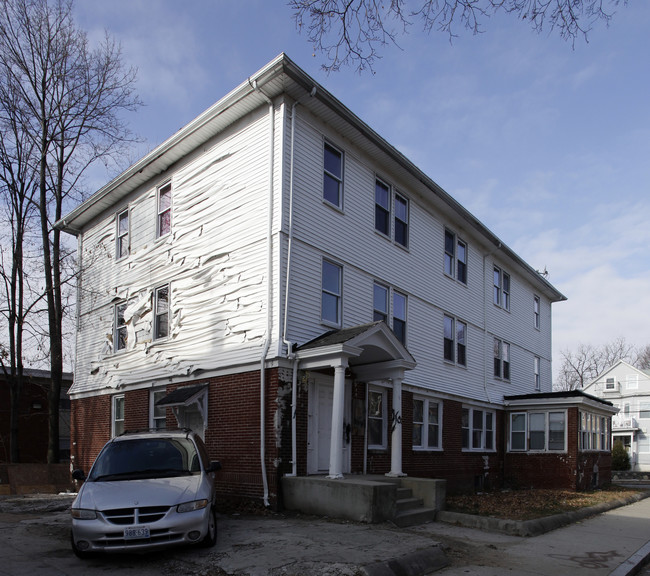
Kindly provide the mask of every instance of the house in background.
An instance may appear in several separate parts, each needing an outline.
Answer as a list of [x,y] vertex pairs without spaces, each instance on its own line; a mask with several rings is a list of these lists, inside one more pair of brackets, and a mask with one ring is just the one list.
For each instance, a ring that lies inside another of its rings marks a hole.
[[[24,373],[24,382],[20,397],[18,443],[20,463],[46,463],[49,432],[49,417],[48,392],[51,386],[50,371],[33,369],[25,368]],[[60,461],[67,461],[70,456],[70,399],[67,393],[73,382],[72,373],[63,373],[59,413],[59,445]],[[10,396],[9,383],[3,371],[0,369],[0,463],[8,463],[10,459]]]
[[618,409],[618,414],[612,418],[612,437],[613,442],[619,441],[623,443],[630,457],[631,471],[650,471],[650,370],[638,369],[626,362],[621,360],[606,370],[597,378],[585,387],[584,391],[590,394],[609,401]]
[[[561,463],[577,432],[569,421],[570,406],[544,395],[524,407],[504,397],[551,393],[551,306],[565,297],[453,198],[295,64],[283,53],[61,220],[58,226],[78,237],[80,267],[75,382],[71,392],[74,466],[88,469],[104,442],[127,428],[188,426],[202,433],[212,458],[220,458],[219,489],[226,497],[256,499],[273,506],[282,506],[284,478],[324,478],[333,483],[367,474],[445,479],[451,492],[516,483],[520,473],[529,481],[525,457],[509,468],[506,454],[544,454]],[[581,476],[582,461],[571,461],[568,475]],[[607,470],[608,447],[601,444],[602,470]],[[538,484],[557,482],[546,476]]]

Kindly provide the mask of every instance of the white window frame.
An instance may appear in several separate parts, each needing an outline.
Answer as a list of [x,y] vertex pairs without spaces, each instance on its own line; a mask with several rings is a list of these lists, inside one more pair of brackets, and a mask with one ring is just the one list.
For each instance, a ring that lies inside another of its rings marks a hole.
[[541,357],[534,357],[534,387],[535,391],[541,391]]
[[[405,347],[407,342],[408,316],[408,298],[405,294],[395,290],[392,290],[392,313],[391,328],[398,339]],[[400,298],[403,298],[403,317],[398,316],[396,300]],[[403,337],[401,338],[395,330],[396,322],[403,323]]]
[[166,428],[166,407],[159,407],[155,405],[157,401],[167,395],[167,392],[165,388],[159,388],[150,391],[149,414],[149,425],[150,429],[162,430]]
[[[373,285],[373,321],[383,321],[388,325],[389,321],[390,291],[389,287],[376,281]],[[383,298],[383,303],[378,301]],[[379,303],[381,307],[377,307]]]
[[[172,224],[173,189],[171,181],[169,181],[158,187],[156,198],[157,215],[156,232],[156,237],[160,238],[171,234]],[[169,190],[169,206],[165,207],[161,207],[161,196],[167,192]],[[163,227],[164,216],[168,213],[169,215],[169,222],[168,227]]]
[[[128,207],[127,209],[121,211],[116,214],[116,260],[119,260],[130,255],[130,215]],[[126,230],[122,230],[121,224],[124,219],[126,220]]]
[[[127,307],[127,301],[122,301],[114,305],[113,337],[113,352],[116,353],[128,349],[128,330],[127,325],[124,319],[124,312]],[[119,335],[124,332],[124,346],[120,345],[121,340]]]
[[[464,406],[462,410],[463,419],[466,412],[468,416],[467,427],[461,418],[462,443],[462,452],[495,452],[496,422],[496,414],[494,411],[476,407]],[[480,417],[482,422],[480,429],[476,425],[476,417],[478,412],[482,413]],[[477,433],[480,433],[480,439],[479,446],[476,445]],[[488,432],[490,432],[491,442],[488,442]],[[467,443],[465,440],[465,435],[467,435]]]
[[[168,339],[170,334],[171,310],[171,289],[169,284],[164,284],[155,288],[153,294],[153,300],[154,322],[152,340],[156,341]],[[167,292],[167,308],[163,311],[160,310],[160,302],[159,293],[165,289]],[[159,336],[159,329],[160,331],[162,317],[166,317],[166,334]]]
[[[323,201],[329,205],[341,210],[343,209],[344,174],[344,152],[339,148],[328,141],[324,141],[323,148],[323,193],[322,195]],[[328,148],[336,154],[340,160],[340,174],[336,174],[330,171],[326,168],[325,155]],[[334,202],[326,196],[325,178],[329,178],[338,184],[337,195],[337,202]]]
[[[118,395],[113,395],[111,401],[111,437],[115,437],[121,434],[125,431],[125,394],[120,394]],[[121,405],[121,418],[118,409],[119,405]]]
[[608,418],[599,414],[581,410],[579,413],[579,451],[604,452],[611,450],[611,431],[608,425]]
[[[419,396],[413,396],[413,403],[418,402],[422,402],[422,421],[415,421],[415,405],[413,408],[413,434],[415,434],[415,428],[416,424],[421,425],[420,444],[415,444],[414,437],[412,447],[415,451],[442,451],[442,426],[443,422],[442,417],[443,404],[441,400]],[[430,422],[430,407],[435,404],[437,423]],[[431,435],[431,426],[437,427],[433,446],[430,445]]]
[[[343,266],[323,257],[321,264],[321,323],[334,327],[340,327],[342,322],[343,282]],[[336,292],[331,289],[329,281],[326,287],[326,275],[325,270],[326,266],[330,266],[338,272],[337,285]],[[336,304],[336,318],[333,319],[325,317],[325,309],[324,302],[326,297],[333,298]]]
[[[448,363],[467,368],[467,351],[468,329],[467,323],[451,315],[444,314],[443,321],[443,360]],[[447,343],[451,342],[451,358],[447,358]],[[451,338],[448,338],[449,334],[447,329],[450,324],[451,328]],[[461,351],[462,346],[464,361],[460,361]],[[459,331],[462,327],[463,343],[461,340]]]
[[[367,428],[368,432],[368,444],[367,448],[370,450],[385,450],[387,447],[387,440],[388,414],[387,403],[388,397],[386,388],[370,386],[368,389],[368,405],[367,414],[368,424]],[[381,434],[382,438],[380,444],[370,442],[370,421],[372,420],[379,421],[381,426]],[[381,413],[378,417],[375,413],[371,415],[370,404],[370,399],[373,394],[381,395]]]
[[495,265],[493,268],[493,304],[507,311],[510,311],[511,291],[511,278],[509,274],[499,267]]
[[535,329],[540,330],[541,328],[541,300],[539,296],[534,296],[534,325]]
[[[393,196],[394,218],[393,217],[394,223],[394,239],[395,243],[404,248],[409,248],[409,215],[410,209],[409,200],[403,195],[396,191],[395,191]],[[404,242],[398,240],[397,235],[398,226],[403,226],[404,230]],[[405,215],[404,218],[400,217],[398,207],[398,202],[404,206]]]
[[626,377],[626,384],[625,386],[626,390],[634,390],[638,389],[639,375],[637,374],[627,374]]
[[[568,444],[568,416],[566,410],[529,410],[531,411],[510,412],[508,420],[508,452],[555,453],[566,453]],[[551,425],[552,415],[562,415],[563,431],[563,435],[562,448],[551,448]],[[543,433],[543,446],[540,448],[531,448],[532,440],[532,433]],[[531,421],[533,416],[537,420],[542,419],[543,425],[543,429],[537,428],[533,429]],[[520,422],[523,417],[524,428],[519,427],[515,429],[514,424],[515,417]],[[518,443],[514,441],[515,433],[519,439]],[[524,441],[522,448],[521,446],[522,433]]]
[[[374,224],[376,232],[387,238],[391,238],[391,224],[392,214],[391,210],[392,202],[392,187],[382,179],[376,176],[375,181],[375,194],[374,198],[375,212],[375,222]],[[380,189],[386,194],[385,205],[378,198],[378,190]],[[386,230],[384,231],[380,225],[379,227],[378,215],[381,215],[383,223],[385,223]]]
[[[445,228],[444,241],[444,261],[443,270],[446,276],[450,277],[464,285],[468,285],[468,252],[469,254],[468,244],[458,236],[455,232],[448,228]],[[464,258],[461,257],[461,246],[464,253]],[[451,243],[451,246],[448,246],[448,239]]]
[[507,381],[511,381],[511,344],[498,338],[494,338],[494,377],[501,380]]

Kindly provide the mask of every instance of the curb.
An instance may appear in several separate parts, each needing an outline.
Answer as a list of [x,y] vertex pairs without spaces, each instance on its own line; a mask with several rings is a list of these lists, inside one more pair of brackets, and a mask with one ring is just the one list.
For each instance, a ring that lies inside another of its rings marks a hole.
[[374,563],[361,568],[361,573],[367,576],[422,576],[441,569],[449,565],[449,561],[443,550],[437,546],[417,551],[398,558]]
[[527,521],[518,521],[445,511],[439,511],[435,520],[456,525],[488,531],[495,531],[515,536],[526,537],[537,536],[594,515],[637,502],[650,496],[650,492],[645,492],[574,511]]

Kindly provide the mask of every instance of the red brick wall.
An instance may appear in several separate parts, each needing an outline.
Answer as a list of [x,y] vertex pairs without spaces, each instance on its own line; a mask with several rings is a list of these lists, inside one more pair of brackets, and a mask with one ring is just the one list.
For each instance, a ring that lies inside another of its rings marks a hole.
[[87,473],[98,453],[111,436],[111,395],[103,395],[71,401],[71,458],[74,468],[80,468]]

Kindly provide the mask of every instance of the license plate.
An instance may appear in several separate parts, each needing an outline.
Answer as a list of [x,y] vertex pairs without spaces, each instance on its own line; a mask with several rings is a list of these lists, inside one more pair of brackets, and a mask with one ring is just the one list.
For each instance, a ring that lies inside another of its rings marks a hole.
[[129,527],[124,529],[124,539],[139,539],[150,538],[150,530],[148,526],[142,526],[138,527]]

